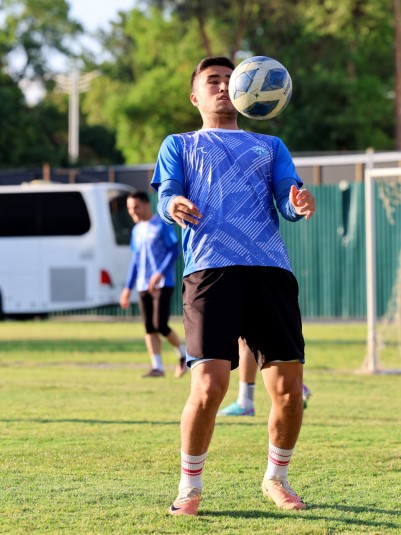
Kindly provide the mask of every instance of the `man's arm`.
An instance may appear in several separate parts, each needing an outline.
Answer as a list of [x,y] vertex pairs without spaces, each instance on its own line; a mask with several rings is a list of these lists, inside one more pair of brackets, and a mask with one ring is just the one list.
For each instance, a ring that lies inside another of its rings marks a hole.
[[309,219],[315,213],[315,199],[312,193],[305,189],[298,189],[300,184],[293,178],[287,178],[282,180],[276,185],[275,194],[276,204],[278,209],[284,218],[290,221],[297,221],[302,218]]
[[178,181],[169,179],[171,180],[164,180],[160,185],[158,189],[159,202],[157,207],[160,216],[166,223],[171,224],[176,223],[183,229],[187,228],[187,222],[197,225],[202,215],[194,203],[193,203],[183,195],[184,191],[183,186]]
[[123,309],[127,309],[130,305],[130,300],[131,292],[136,280],[137,276],[137,252],[134,250],[128,272],[124,287],[120,295],[120,305]]

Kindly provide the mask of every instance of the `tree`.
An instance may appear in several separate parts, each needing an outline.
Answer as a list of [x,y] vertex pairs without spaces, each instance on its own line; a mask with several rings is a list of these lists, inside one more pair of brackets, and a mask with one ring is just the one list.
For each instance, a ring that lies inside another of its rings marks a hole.
[[18,81],[24,78],[38,78],[43,79],[46,72],[52,71],[49,61],[50,56],[55,53],[74,58],[73,45],[74,39],[82,33],[83,29],[80,24],[69,17],[69,4],[64,0],[3,0],[3,9],[5,17],[4,27],[1,32],[8,34],[8,44],[10,51],[23,58],[22,67],[16,68],[9,63],[9,68],[12,75]]
[[[194,64],[198,61],[201,45],[195,22],[183,24],[175,15],[167,20],[159,9],[153,8],[145,12],[135,9],[126,17],[121,17],[119,23],[112,26],[112,35],[107,36],[107,44],[114,43],[114,48],[108,48],[111,59],[101,66],[104,76],[94,81],[93,90],[84,97],[83,108],[90,124],[101,121],[106,125],[116,127],[117,147],[122,151],[127,163],[154,162],[162,139],[170,132],[185,129],[192,129],[199,126],[199,118],[189,102],[189,80]],[[125,72],[125,78],[118,80],[109,77],[112,72]],[[122,47],[125,51],[123,58],[118,54]]]
[[[292,101],[284,113],[271,121],[251,121],[239,116],[239,122],[242,127],[283,137],[293,151],[365,150],[369,146],[386,150],[394,148],[394,130],[393,103],[389,97],[393,84],[393,68],[391,56],[388,52],[392,46],[392,26],[390,0],[368,0],[352,0],[345,4],[330,0],[293,0],[271,1],[243,0],[215,3],[208,0],[149,0],[146,4],[159,6],[156,10],[138,11],[119,28],[125,36],[125,64],[130,64],[132,83],[121,90],[121,106],[114,108],[119,146],[130,162],[154,159],[161,138],[169,133],[199,126],[199,119],[190,106],[183,107],[187,94],[183,91],[185,76],[180,74],[186,65],[186,78],[202,56],[221,54],[240,59],[242,55],[267,55],[278,59],[290,70],[294,86]],[[175,35],[170,34],[173,22]],[[116,104],[119,97],[111,97]]]
[[394,40],[395,44],[394,48],[395,52],[394,56],[395,64],[395,75],[396,79],[395,86],[395,100],[396,122],[396,146],[397,150],[401,150],[401,15],[400,0],[393,0],[394,24]]
[[[90,57],[82,47],[77,48],[76,40],[83,32],[83,27],[69,16],[69,4],[64,0],[3,0],[0,6],[0,49],[2,61],[0,65],[0,96],[2,103],[0,114],[0,144],[1,166],[14,167],[41,166],[44,161],[56,166],[68,166],[67,149],[68,109],[66,96],[55,93],[55,85],[52,79],[53,70],[50,60],[56,55],[62,55],[72,61],[80,59],[83,66]],[[103,163],[122,163],[122,155],[115,147],[115,136],[114,129],[109,130],[103,125],[87,125],[83,119],[81,130],[81,164],[85,165]],[[28,106],[19,87],[22,83],[33,80],[41,82],[48,89],[44,100],[33,107]],[[22,62],[9,61],[13,57],[22,58]]]
[[317,3],[313,0],[291,1],[287,0],[285,9],[278,8],[262,30],[246,34],[251,49],[256,51],[269,50],[267,54],[277,58],[287,67],[293,79],[293,97],[288,107],[276,121],[254,127],[280,133],[294,151],[318,151],[363,150],[372,146],[378,150],[390,150],[394,148],[394,121],[393,102],[389,97],[394,84],[392,55],[391,51],[393,46],[391,0],[351,0],[345,4],[334,0],[323,0]]

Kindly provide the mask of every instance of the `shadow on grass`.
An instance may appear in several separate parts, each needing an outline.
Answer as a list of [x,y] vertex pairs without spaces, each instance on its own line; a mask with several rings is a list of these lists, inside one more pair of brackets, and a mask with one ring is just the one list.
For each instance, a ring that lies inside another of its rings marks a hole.
[[[17,418],[13,419],[0,419],[0,423],[35,423],[44,424],[75,423],[91,425],[150,425],[173,425],[175,426],[180,425],[180,420],[172,421],[163,421],[141,420],[108,420],[86,419],[61,419],[39,418],[35,418],[31,419],[27,418]],[[259,426],[262,424],[255,422],[241,422],[241,426]],[[239,425],[234,423],[230,424],[225,425]]]
[[[359,518],[352,518],[344,515],[343,513],[353,515],[366,514],[367,508],[357,506],[325,505],[312,505],[308,504],[307,509],[303,511],[278,511],[274,509],[265,511],[255,510],[248,510],[244,511],[238,510],[200,511],[199,515],[199,519],[207,521],[211,517],[227,517],[241,519],[272,519],[283,520],[283,518],[300,519],[304,517],[309,521],[313,520],[331,523],[342,523],[344,527],[352,525],[359,527],[361,533],[365,529],[374,528],[383,532],[387,529],[400,529],[400,523],[396,523],[389,521],[362,520]],[[401,511],[395,511],[380,509],[369,508],[369,513],[399,517]],[[336,511],[342,514],[341,518],[334,516],[324,516],[316,513],[324,509],[329,510]]]
[[[103,352],[124,351],[131,352],[134,350],[144,351],[144,338],[127,338],[118,339],[101,339],[97,338],[91,339],[30,339],[6,341],[1,341],[1,352],[10,352],[27,349],[34,352],[53,351],[80,351],[89,353],[92,352]],[[338,345],[344,346],[349,345],[365,345],[367,340],[317,340],[313,339],[307,341],[308,346],[324,346],[332,347]]]
[[[180,420],[178,417],[176,421],[146,420],[109,420],[87,419],[81,419],[77,418],[65,419],[37,418],[22,418],[6,419],[0,419],[0,423],[31,423],[46,424],[75,423],[90,425],[168,425],[180,425]],[[265,424],[258,421],[246,422],[242,420],[241,422],[234,422],[224,423],[219,421],[215,424],[221,427],[261,427]],[[329,428],[343,428],[345,424],[330,424]],[[309,427],[321,427],[321,424],[308,424]],[[365,417],[358,418],[352,417],[353,420],[357,419],[362,421],[366,421]],[[392,419],[382,419],[379,421],[388,422],[393,422]]]
[[136,421],[126,420],[108,420],[86,419],[56,419],[40,418],[28,419],[30,418],[20,419],[16,418],[14,419],[0,419],[0,423],[28,423],[51,424],[70,423],[74,424],[79,423],[79,424],[96,425],[159,425],[174,425],[176,426],[180,424],[180,420],[172,421],[152,421],[140,420]]
[[138,352],[146,352],[143,338],[137,338],[133,339],[117,339],[113,340],[103,339],[79,339],[75,340],[67,339],[48,340],[44,339],[40,340],[1,341],[1,353],[12,353],[16,351],[22,351],[26,350],[32,352],[69,352],[96,353],[126,352],[132,354],[133,351]]

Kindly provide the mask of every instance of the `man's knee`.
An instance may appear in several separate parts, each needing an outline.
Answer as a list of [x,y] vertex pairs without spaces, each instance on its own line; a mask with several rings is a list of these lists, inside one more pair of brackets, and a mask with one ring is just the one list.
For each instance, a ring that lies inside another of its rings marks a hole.
[[[227,391],[229,383],[229,370],[227,374],[200,374],[199,376],[195,376],[195,370],[194,370],[191,383],[191,393],[195,399],[199,400],[201,405],[206,406],[219,406],[223,399]],[[201,364],[195,368],[201,368],[199,367],[207,364]]]
[[158,331],[162,336],[167,337],[168,337],[171,332],[171,328],[167,325],[161,325],[158,329]]

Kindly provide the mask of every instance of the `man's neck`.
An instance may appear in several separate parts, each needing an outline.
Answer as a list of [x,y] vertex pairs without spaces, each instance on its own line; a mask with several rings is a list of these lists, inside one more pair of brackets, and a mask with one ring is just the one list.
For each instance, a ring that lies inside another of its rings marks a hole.
[[152,213],[142,216],[142,218],[138,221],[141,222],[145,222],[150,221],[154,214],[151,212]]
[[237,124],[235,124],[229,125],[225,123],[223,124],[206,124],[204,123],[202,127],[202,130],[209,129],[218,129],[235,130],[239,130],[239,128]]
[[204,116],[202,117],[203,121],[203,129],[214,128],[224,129],[231,130],[238,130],[237,120],[236,116],[233,117],[232,115],[228,116],[218,116],[215,115],[211,117]]

